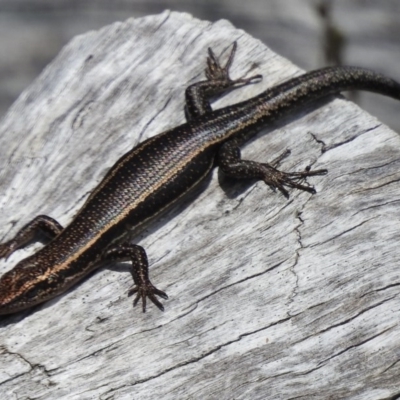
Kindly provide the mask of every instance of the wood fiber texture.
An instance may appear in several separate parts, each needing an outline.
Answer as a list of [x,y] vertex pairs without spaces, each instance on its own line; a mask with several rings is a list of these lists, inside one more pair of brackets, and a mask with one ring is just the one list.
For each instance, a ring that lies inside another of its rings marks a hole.
[[[320,102],[321,107],[300,111],[262,131],[243,151],[244,158],[267,162],[289,147],[293,152],[280,168],[299,171],[307,166],[329,169],[328,175],[308,180],[318,189],[315,195],[292,190],[289,201],[260,182],[251,184],[224,179],[216,168],[207,182],[135,238],[135,242],[145,247],[149,257],[151,279],[156,286],[170,295],[162,314],[150,303],[145,314],[126,295],[132,280],[124,264],[102,269],[64,294],[32,310],[0,319],[0,391],[5,399],[189,399],[389,399],[400,395],[400,285],[399,266],[400,140],[397,134],[344,98]],[[185,14],[166,12],[161,14],[114,24],[74,38],[14,104],[0,124],[0,241],[7,240],[34,215],[48,214],[66,225],[117,158],[140,141],[184,122],[184,88],[203,77],[208,46],[226,56],[233,41],[238,40],[238,52],[231,72],[234,78],[248,71],[264,74],[263,82],[235,91],[216,102],[216,107],[237,103],[302,72],[298,68],[228,22],[207,23]],[[38,242],[0,262],[1,274],[42,245]]]

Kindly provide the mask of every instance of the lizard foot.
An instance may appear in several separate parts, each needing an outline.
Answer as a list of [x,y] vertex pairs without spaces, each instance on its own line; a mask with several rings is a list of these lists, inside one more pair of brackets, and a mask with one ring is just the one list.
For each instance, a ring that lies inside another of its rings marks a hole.
[[310,166],[307,166],[304,171],[298,172],[284,172],[277,169],[273,166],[269,164],[259,164],[260,170],[262,174],[261,179],[275,192],[277,188],[286,198],[289,198],[289,193],[284,186],[301,190],[314,194],[317,192],[314,187],[299,183],[299,181],[311,176],[326,175],[328,171],[326,169],[314,170],[312,172]]
[[243,86],[252,83],[258,82],[262,79],[262,75],[255,75],[247,78],[244,76],[238,79],[232,80],[229,75],[229,70],[233,62],[237,48],[237,44],[236,40],[233,44],[231,52],[227,61],[225,65],[221,67],[220,63],[211,48],[208,48],[207,66],[205,70],[205,74],[208,81],[212,81],[219,82],[225,87],[230,88],[237,87],[237,85]]
[[152,303],[156,305],[159,310],[164,311],[164,307],[157,298],[156,295],[164,299],[169,299],[166,293],[162,291],[157,289],[149,280],[147,283],[141,283],[140,285],[136,285],[128,291],[128,296],[136,295],[132,305],[136,306],[140,299],[142,300],[142,308],[144,313],[146,310],[146,299],[149,298]]

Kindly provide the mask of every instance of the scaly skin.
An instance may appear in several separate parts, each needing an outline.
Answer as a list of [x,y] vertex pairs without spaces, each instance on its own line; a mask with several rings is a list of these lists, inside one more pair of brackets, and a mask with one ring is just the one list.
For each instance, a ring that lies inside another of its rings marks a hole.
[[275,169],[287,152],[270,164],[240,159],[239,145],[253,136],[261,128],[275,120],[313,101],[344,90],[367,90],[389,96],[400,100],[400,86],[397,82],[368,70],[352,67],[329,67],[305,74],[269,89],[249,100],[214,111],[210,108],[210,99],[225,92],[259,80],[260,76],[231,80],[228,72],[236,50],[236,42],[227,63],[222,68],[211,50],[207,61],[206,80],[192,85],[186,91],[186,113],[189,122],[144,141],[120,158],[94,190],[78,214],[65,229],[49,216],[39,216],[23,227],[13,239],[0,245],[0,257],[6,257],[29,242],[38,231],[44,231],[51,240],[47,245],[31,256],[23,260],[0,278],[0,314],[7,314],[26,309],[56,296],[65,291],[95,268],[104,260],[130,260],[132,264],[132,274],[135,285],[128,294],[136,294],[134,305],[141,299],[144,312],[147,297],[160,309],[164,309],[157,297],[167,298],[166,294],[153,286],[148,277],[148,263],[146,253],[142,247],[124,242],[115,245],[115,239],[123,236],[127,225],[136,229],[175,202],[207,176],[216,159],[224,174],[241,179],[261,179],[273,189],[278,190],[288,197],[287,188],[295,188],[313,193],[314,189],[301,181],[308,176],[325,174],[326,170],[285,173]]

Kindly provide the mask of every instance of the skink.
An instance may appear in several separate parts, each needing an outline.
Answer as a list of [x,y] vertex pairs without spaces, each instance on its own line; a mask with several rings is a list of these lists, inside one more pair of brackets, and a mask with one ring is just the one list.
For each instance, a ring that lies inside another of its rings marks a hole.
[[218,110],[212,110],[210,103],[212,98],[232,89],[258,81],[260,75],[232,80],[228,75],[237,47],[235,42],[226,65],[222,67],[210,48],[207,60],[206,80],[195,83],[186,89],[186,123],[144,141],[120,158],[94,190],[70,224],[64,228],[56,221],[48,216],[39,215],[27,224],[10,240],[0,245],[0,257],[7,257],[19,248],[23,247],[40,232],[45,233],[49,239],[48,243],[36,253],[24,259],[0,278],[0,314],[8,314],[23,310],[59,295],[100,265],[102,261],[130,261],[134,287],[129,291],[129,295],[135,294],[134,306],[141,299],[144,312],[146,308],[146,298],[150,299],[159,309],[164,310],[158,297],[166,299],[167,295],[152,284],[149,278],[146,252],[141,246],[124,241],[123,236],[127,229],[138,228],[167,208],[205,178],[215,164],[227,175],[235,178],[262,180],[273,189],[277,189],[288,198],[288,188],[295,188],[313,193],[314,189],[303,182],[306,177],[325,174],[326,170],[306,170],[298,172],[282,172],[276,168],[288,152],[284,153],[271,163],[260,163],[241,159],[239,146],[271,122],[313,101],[341,91],[352,89],[376,92],[400,100],[400,85],[393,80],[368,70],[355,67],[330,67],[310,72],[273,87],[250,99]]

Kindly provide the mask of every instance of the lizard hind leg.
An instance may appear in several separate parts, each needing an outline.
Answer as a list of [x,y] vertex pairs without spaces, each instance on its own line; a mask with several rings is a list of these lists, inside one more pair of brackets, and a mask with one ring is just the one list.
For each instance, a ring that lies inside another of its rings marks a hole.
[[185,92],[186,103],[185,108],[187,120],[191,120],[212,111],[211,104],[212,99],[222,95],[234,89],[250,84],[258,82],[262,79],[262,75],[256,75],[248,77],[243,76],[237,79],[230,79],[229,71],[234,59],[237,47],[237,42],[234,42],[230,54],[226,63],[222,65],[211,48],[208,48],[207,64],[205,70],[206,79],[195,83],[189,86]]
[[205,70],[205,74],[208,81],[212,82],[213,81],[224,83],[224,90],[234,87],[241,86],[249,84],[260,81],[262,79],[262,75],[258,74],[247,78],[244,76],[234,80],[230,78],[229,71],[231,67],[236,53],[237,47],[237,42],[235,41],[232,46],[232,49],[228,59],[224,66],[222,66],[212,50],[212,48],[208,48],[207,66]]
[[289,193],[286,187],[299,189],[313,194],[316,193],[315,189],[311,186],[299,182],[310,176],[323,175],[327,173],[326,169],[315,170],[311,171],[311,167],[307,166],[304,171],[296,172],[285,172],[281,171],[276,168],[281,162],[285,158],[290,155],[290,150],[286,150],[270,163],[261,163],[249,160],[242,160],[239,147],[233,142],[226,142],[221,147],[218,154],[218,165],[227,176],[239,179],[254,179],[263,180],[274,192],[277,188],[286,198],[289,198]]

